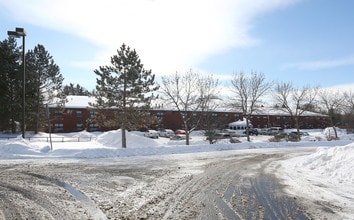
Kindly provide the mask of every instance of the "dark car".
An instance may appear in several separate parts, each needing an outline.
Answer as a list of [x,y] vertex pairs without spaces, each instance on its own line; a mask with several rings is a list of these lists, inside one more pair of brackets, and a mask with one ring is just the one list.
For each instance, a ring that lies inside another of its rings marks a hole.
[[[249,134],[252,135],[256,135],[257,136],[259,134],[257,129],[252,129],[254,128],[250,129],[249,130]],[[247,134],[247,130],[242,133]]]
[[308,132],[304,132],[300,131],[299,133],[297,131],[292,131],[288,134],[290,135],[294,135],[297,136],[298,134],[301,136],[309,136],[309,133]]
[[230,134],[226,133],[217,133],[213,134],[209,134],[211,135],[207,137],[207,140],[211,140],[210,139],[215,141],[217,140],[230,138]]
[[171,136],[170,139],[171,140],[185,140],[186,138],[186,136],[184,135],[173,135],[175,136]]

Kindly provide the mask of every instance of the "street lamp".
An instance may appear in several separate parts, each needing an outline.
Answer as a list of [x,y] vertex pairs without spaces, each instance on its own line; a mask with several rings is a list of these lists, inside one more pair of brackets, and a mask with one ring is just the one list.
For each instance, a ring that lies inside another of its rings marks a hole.
[[22,123],[21,129],[22,131],[22,138],[25,138],[25,82],[26,76],[25,78],[26,73],[25,66],[25,39],[26,33],[24,29],[25,28],[16,28],[16,30],[14,31],[8,31],[8,35],[17,38],[22,37],[22,53],[23,77],[23,94],[22,101],[23,101]]

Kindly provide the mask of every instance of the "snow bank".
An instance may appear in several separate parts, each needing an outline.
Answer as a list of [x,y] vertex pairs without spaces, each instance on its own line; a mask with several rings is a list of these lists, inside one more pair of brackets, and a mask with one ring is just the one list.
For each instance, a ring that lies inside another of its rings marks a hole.
[[13,140],[7,141],[1,141],[0,144],[0,158],[11,158],[17,155],[25,155],[34,156],[49,152],[51,150],[50,149],[49,145],[44,146],[40,147],[38,145],[32,144],[28,141],[24,140],[23,139],[19,137],[19,138]]
[[325,177],[326,178],[330,178],[332,182],[345,183],[350,184],[354,184],[354,172],[352,172],[354,169],[354,162],[353,158],[354,154],[354,143],[345,146],[341,146],[328,148],[319,148],[316,153],[307,156],[297,163],[296,167],[306,170],[311,173],[316,173]]
[[[334,127],[328,127],[323,130],[323,134],[327,137],[333,137],[331,138],[335,137],[335,132],[333,128]],[[345,136],[346,134],[346,130],[340,129],[341,128],[336,128],[337,135],[338,137]]]
[[[354,187],[354,142],[350,140],[349,144],[339,146],[339,142],[345,143],[342,141],[328,141],[326,142],[317,142],[321,144],[326,143],[330,143],[337,144],[337,146],[326,147],[322,146],[317,148],[316,152],[308,155],[293,158],[282,161],[280,166],[278,166],[277,171],[278,176],[284,180],[287,186],[288,184],[287,191],[295,196],[304,198],[304,201],[317,201],[316,204],[320,204],[324,207],[328,207],[330,211],[332,206],[341,207],[341,213],[331,213],[334,215],[327,219],[354,219],[353,209],[354,205],[354,199],[353,195]],[[321,216],[322,214],[320,209],[316,209],[316,205],[312,204],[318,215]],[[327,204],[332,204],[329,206],[325,205]]]
[[[52,134],[53,142],[53,149],[51,152],[48,140],[48,134],[44,133],[26,135],[26,137],[30,137],[30,141],[24,140],[20,136],[13,138],[0,140],[0,158],[27,158],[32,156],[36,158],[40,157],[85,158],[101,158],[114,157],[159,155],[191,153],[247,149],[268,148],[305,147],[311,147],[340,145],[343,146],[353,142],[345,138],[334,141],[317,141],[303,140],[299,142],[278,142],[280,143],[269,142],[269,136],[257,136],[251,137],[252,142],[247,142],[246,138],[239,138],[242,143],[234,144],[230,143],[227,139],[219,141],[211,146],[201,132],[196,131],[191,134],[190,145],[186,146],[184,140],[180,141],[172,140],[168,138],[163,138],[153,139],[144,137],[144,132],[126,132],[127,144],[127,149],[122,149],[121,140],[121,130],[115,130],[107,132],[88,132],[84,131],[80,132],[60,134]],[[316,132],[321,133],[321,131],[314,131]],[[314,138],[313,134],[309,135]],[[319,138],[325,140],[325,138]]]
[[[122,148],[122,139],[121,130],[112,130],[114,131],[109,131],[102,134],[98,136],[96,142],[107,147],[118,148]],[[127,146],[129,146],[129,148],[141,148],[150,147],[158,145],[158,143],[153,139],[147,138],[137,134],[133,132],[126,132],[126,136]]]

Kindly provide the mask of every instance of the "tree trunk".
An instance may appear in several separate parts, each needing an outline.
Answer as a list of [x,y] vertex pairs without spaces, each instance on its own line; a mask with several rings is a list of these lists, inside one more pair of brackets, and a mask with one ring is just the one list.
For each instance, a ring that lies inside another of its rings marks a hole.
[[123,125],[121,129],[122,141],[122,148],[126,148],[127,147],[126,144],[126,131]]
[[296,129],[297,131],[297,140],[300,141],[301,139],[300,130],[299,123],[299,119],[297,115],[295,118]]
[[246,131],[247,141],[250,142],[249,126],[249,121],[247,117],[246,120]]
[[335,134],[335,139],[338,140],[338,136],[337,132],[336,127],[337,126],[333,125],[333,129]]
[[190,143],[189,139],[190,135],[188,127],[186,122],[185,124],[184,122],[185,126],[186,140],[186,145],[189,145]]
[[127,148],[126,139],[126,110],[125,108],[123,109],[122,120],[121,128],[122,140],[122,148]]
[[34,133],[37,134],[38,134],[38,132],[40,124],[40,118],[39,120],[40,116],[40,110],[39,101],[39,97],[37,100],[36,118],[35,121],[36,124]]

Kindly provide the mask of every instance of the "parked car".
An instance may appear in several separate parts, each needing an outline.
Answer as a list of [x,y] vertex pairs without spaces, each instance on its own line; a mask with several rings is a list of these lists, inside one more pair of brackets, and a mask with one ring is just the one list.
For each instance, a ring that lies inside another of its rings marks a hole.
[[174,134],[177,135],[181,134],[185,135],[186,134],[185,130],[179,129],[175,131]]
[[[309,136],[309,133],[308,132],[304,132],[300,131],[299,134],[301,136]],[[288,134],[291,135],[298,135],[298,132],[296,131],[292,131]]]
[[[252,129],[254,128],[250,129],[249,130],[249,134],[252,135],[256,135],[257,136],[259,134],[257,129]],[[247,134],[247,130],[242,133]]]
[[283,133],[284,131],[285,130],[281,127],[271,127],[270,130],[272,135],[279,134],[279,133]]
[[163,129],[159,130],[159,136],[162,137],[170,137],[175,135],[174,131],[170,129]]
[[154,138],[158,138],[159,137],[159,133],[155,130],[147,130],[144,134],[145,137]]
[[264,135],[271,135],[272,133],[271,134],[272,131],[268,128],[264,128],[260,130],[259,133],[259,134]]
[[229,133],[217,133],[213,134],[207,137],[207,141],[208,140],[212,139],[210,140],[214,141],[222,139],[227,139],[231,137]]
[[186,136],[182,134],[178,134],[180,135],[175,135],[170,137],[170,140],[185,140],[186,138]]

